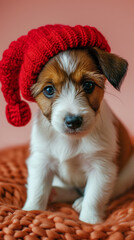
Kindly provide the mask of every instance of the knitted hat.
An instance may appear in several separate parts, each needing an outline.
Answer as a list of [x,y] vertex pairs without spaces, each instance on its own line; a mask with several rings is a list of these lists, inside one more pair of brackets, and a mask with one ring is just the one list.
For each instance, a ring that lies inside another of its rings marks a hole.
[[0,63],[0,80],[2,84],[2,88],[3,94],[7,103],[6,110],[6,115],[8,122],[15,126],[24,126],[30,121],[31,117],[31,113],[30,109],[28,105],[25,101],[21,100],[20,94],[22,94],[23,98],[30,101],[34,101],[34,100],[31,94],[31,87],[37,80],[38,75],[43,67],[50,59],[61,51],[66,51],[67,49],[71,49],[84,47],[95,46],[106,51],[110,52],[110,48],[105,38],[96,28],[88,26],[82,26],[78,25],[74,27],[72,27],[65,25],[47,25],[30,31],[27,35],[20,37],[17,41],[13,41],[10,45],[8,49],[4,51],[3,57]]

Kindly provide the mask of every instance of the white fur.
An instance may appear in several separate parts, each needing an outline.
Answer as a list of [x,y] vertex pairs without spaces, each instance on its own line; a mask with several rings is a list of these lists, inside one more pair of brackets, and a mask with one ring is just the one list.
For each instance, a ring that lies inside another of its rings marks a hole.
[[72,56],[71,56],[69,51],[65,51],[67,52],[62,52],[58,54],[58,57],[60,58],[56,58],[60,66],[68,75],[68,77],[71,73],[75,72],[76,69],[78,64],[78,60],[77,62],[76,59],[73,59]]
[[[33,210],[37,209],[42,210],[46,209],[52,186],[52,182],[58,186],[56,190],[62,201],[76,200],[73,205],[76,210],[80,212],[80,220],[90,223],[98,223],[102,221],[106,205],[113,194],[117,195],[117,192],[122,193],[130,187],[134,181],[133,173],[134,161],[134,156],[132,157],[130,162],[120,174],[119,178],[117,178],[117,167],[114,161],[118,152],[117,135],[114,123],[115,119],[113,114],[107,103],[103,100],[100,107],[99,113],[96,115],[86,101],[75,89],[74,85],[70,82],[64,86],[59,97],[53,105],[52,109],[51,124],[39,110],[33,124],[31,139],[31,155],[27,161],[28,173],[27,199],[23,209],[26,210]],[[64,119],[66,115],[71,114],[81,115],[83,118],[83,123],[79,130],[75,133],[69,132],[64,123]],[[74,70],[77,64],[74,63],[70,64],[70,57],[62,55],[61,58],[64,69],[69,72]],[[80,195],[75,192],[74,187],[86,188],[85,190],[83,198],[77,199]],[[54,178],[55,175],[59,177],[60,181]],[[127,174],[128,181],[124,178]],[[117,183],[117,188],[115,188],[115,183]],[[63,191],[62,191],[61,187],[65,187]],[[58,201],[56,196],[55,201]]]

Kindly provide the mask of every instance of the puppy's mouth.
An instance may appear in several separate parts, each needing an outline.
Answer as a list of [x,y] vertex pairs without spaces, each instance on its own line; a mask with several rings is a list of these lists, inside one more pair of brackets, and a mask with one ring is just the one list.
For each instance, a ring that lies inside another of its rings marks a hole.
[[80,129],[82,128],[78,129],[65,129],[64,133],[67,135],[73,136],[74,134],[74,136],[82,134],[83,131]]

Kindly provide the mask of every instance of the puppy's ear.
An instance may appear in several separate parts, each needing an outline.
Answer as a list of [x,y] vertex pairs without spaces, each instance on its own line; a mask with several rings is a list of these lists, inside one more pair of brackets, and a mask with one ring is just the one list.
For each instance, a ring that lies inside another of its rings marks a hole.
[[128,64],[127,61],[120,57],[114,54],[109,53],[103,50],[97,48],[93,48],[92,47],[91,52],[89,48],[89,53],[92,55],[99,66],[99,67],[102,72],[106,77],[111,84],[118,90],[120,90],[120,87],[127,71]]

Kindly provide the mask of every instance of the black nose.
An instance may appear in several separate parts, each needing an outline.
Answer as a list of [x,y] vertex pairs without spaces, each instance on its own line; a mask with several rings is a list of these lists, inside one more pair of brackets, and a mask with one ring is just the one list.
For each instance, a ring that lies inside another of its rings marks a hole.
[[82,123],[82,119],[83,120],[81,116],[69,115],[67,115],[64,120],[67,127],[71,129],[76,129],[80,127]]

